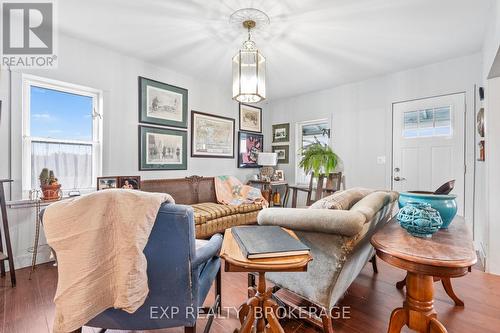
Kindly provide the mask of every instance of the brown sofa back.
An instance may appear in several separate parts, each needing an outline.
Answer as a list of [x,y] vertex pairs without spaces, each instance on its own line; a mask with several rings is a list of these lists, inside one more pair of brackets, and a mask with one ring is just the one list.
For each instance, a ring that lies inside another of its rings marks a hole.
[[141,190],[149,192],[153,192],[168,193],[173,197],[177,204],[183,204],[187,205],[206,202],[217,202],[215,188],[214,177],[189,176],[191,177],[168,179],[146,180],[141,181]]

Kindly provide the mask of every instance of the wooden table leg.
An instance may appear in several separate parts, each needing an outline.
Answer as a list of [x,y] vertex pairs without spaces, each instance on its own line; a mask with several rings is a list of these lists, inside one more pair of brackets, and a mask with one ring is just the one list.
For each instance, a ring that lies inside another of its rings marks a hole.
[[406,279],[406,298],[402,308],[397,308],[392,312],[388,330],[388,333],[399,333],[402,327],[406,325],[411,329],[420,332],[428,332],[445,333],[447,332],[443,325],[437,319],[437,315],[433,306],[434,302],[434,278],[431,276],[408,272]]
[[448,277],[446,278],[441,278],[441,281],[444,288],[449,297],[454,301],[456,306],[464,306],[464,302],[456,295],[454,291],[451,283],[451,279]]
[[[419,332],[428,332],[433,318],[438,324],[437,318],[437,314],[433,306],[434,300],[434,280],[432,276],[430,276],[408,272],[406,283],[407,292],[406,293],[406,299],[404,303],[404,307],[407,311],[408,321],[408,327]],[[432,326],[436,326],[435,322]]]
[[[451,283],[451,279],[448,277],[438,278],[440,277],[435,277],[433,278],[434,282],[442,280],[441,281],[444,289],[449,297],[454,301],[456,307],[457,306],[464,306],[464,302],[456,295],[454,291]],[[396,288],[398,289],[402,289],[406,284],[406,278],[396,283]]]
[[396,308],[391,314],[390,321],[388,331],[388,333],[398,333],[401,331],[402,327],[406,325],[408,322],[407,311],[403,308]]
[[265,272],[260,272],[258,278],[258,283],[256,291],[254,287],[249,287],[248,289],[250,293],[254,293],[256,294],[240,307],[239,312],[239,320],[242,325],[239,331],[241,333],[250,333],[254,325],[257,333],[263,333],[267,331],[274,333],[284,333],[283,329],[279,323],[278,318],[278,305],[272,298],[273,288],[266,288]]
[[404,276],[406,277],[402,280],[396,283],[396,288],[400,290],[403,289],[406,284],[406,280],[407,276]]

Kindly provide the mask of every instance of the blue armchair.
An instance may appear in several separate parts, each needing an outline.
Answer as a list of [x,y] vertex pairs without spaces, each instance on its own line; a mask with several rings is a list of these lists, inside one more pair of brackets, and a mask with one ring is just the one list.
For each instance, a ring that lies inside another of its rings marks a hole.
[[[106,329],[141,330],[149,330],[173,327],[185,327],[185,333],[196,333],[196,322],[198,315],[198,310],[210,311],[214,314],[220,311],[221,289],[221,264],[218,256],[222,243],[222,236],[217,234],[207,241],[195,241],[194,221],[192,208],[188,206],[171,204],[164,204],[159,210],[155,223],[144,251],[148,264],[147,272],[149,289],[149,294],[143,305],[132,314],[112,308],[106,310],[88,322],[86,326],[101,328],[103,333]],[[201,308],[214,280],[216,285],[215,302],[211,309]],[[214,316],[210,316],[205,332],[209,330]]]

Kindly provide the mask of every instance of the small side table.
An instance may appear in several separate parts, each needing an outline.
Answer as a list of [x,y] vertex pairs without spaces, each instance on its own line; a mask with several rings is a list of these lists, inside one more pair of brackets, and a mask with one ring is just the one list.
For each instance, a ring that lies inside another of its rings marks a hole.
[[457,216],[448,229],[440,230],[430,238],[420,238],[412,236],[399,226],[395,218],[388,223],[380,230],[373,235],[371,242],[375,249],[378,256],[389,264],[407,271],[406,284],[406,298],[402,307],[395,309],[391,314],[388,333],[398,333],[404,325],[418,332],[443,333],[448,332],[442,323],[438,321],[436,312],[433,305],[434,301],[434,277],[445,279],[460,277],[467,274],[469,267],[475,264],[477,260],[472,239],[463,218]]
[[[220,257],[224,259],[226,272],[246,272],[250,273],[255,272],[259,273],[257,289],[253,288],[250,292],[253,296],[249,298],[247,302],[242,304],[239,310],[239,318],[241,325],[240,333],[248,333],[252,332],[252,328],[256,326],[256,333],[264,333],[266,330],[266,321],[269,325],[268,332],[284,332],[278,320],[277,312],[278,308],[277,304],[272,298],[272,294],[273,288],[266,288],[265,272],[302,272],[307,271],[308,264],[312,259],[311,254],[278,258],[256,259],[248,260],[242,253],[237,243],[232,236],[231,229],[226,229]],[[295,234],[291,231],[287,230],[293,237],[297,238]]]
[[[288,182],[284,181],[276,181],[254,180],[250,180],[246,183],[249,185],[256,185],[260,186],[262,192],[267,191],[269,191],[270,195],[270,199],[268,200],[271,206],[283,207],[286,202],[286,198],[288,195]],[[280,191],[278,191],[278,188],[282,186],[285,186],[284,195],[280,200],[280,204],[279,205],[273,204],[273,194]]]

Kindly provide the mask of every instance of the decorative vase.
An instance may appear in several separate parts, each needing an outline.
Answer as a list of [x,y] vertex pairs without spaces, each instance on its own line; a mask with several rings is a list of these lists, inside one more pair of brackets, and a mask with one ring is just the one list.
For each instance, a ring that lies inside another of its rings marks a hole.
[[443,222],[441,229],[445,229],[449,227],[455,216],[457,211],[456,195],[449,194],[447,195],[438,195],[428,192],[402,192],[399,196],[399,206],[400,208],[404,207],[407,203],[411,202],[416,203],[426,203],[439,212],[440,215]]
[[397,218],[401,227],[408,231],[412,236],[424,238],[428,238],[438,231],[443,223],[439,212],[426,203],[409,202],[403,207],[402,207],[398,213]]
[[58,200],[60,197],[60,190],[61,186],[62,185],[59,184],[55,185],[42,185],[41,187],[43,194],[43,200]]

